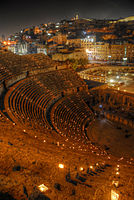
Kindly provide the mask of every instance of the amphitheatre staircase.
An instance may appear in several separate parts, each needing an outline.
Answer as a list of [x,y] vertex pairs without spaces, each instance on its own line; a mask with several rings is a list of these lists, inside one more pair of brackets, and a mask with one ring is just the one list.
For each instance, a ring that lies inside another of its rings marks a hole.
[[[91,122],[93,119],[93,114],[92,112],[82,98],[84,94],[86,97],[87,86],[85,83],[72,69],[65,66],[57,66],[51,64],[49,67],[42,62],[38,62],[41,60],[36,54],[32,58],[28,56],[20,57],[16,55],[8,55],[9,57],[8,62],[6,53],[2,55],[3,63],[0,63],[0,77],[1,95],[6,88],[6,92],[7,91],[4,97],[4,107],[7,115],[11,118],[14,123],[18,124],[23,127],[30,129],[35,129],[47,132],[55,131],[61,135],[72,137],[83,138],[87,139],[84,128],[84,126]],[[22,62],[24,66],[19,66],[20,62]],[[35,66],[31,66],[32,61]]]

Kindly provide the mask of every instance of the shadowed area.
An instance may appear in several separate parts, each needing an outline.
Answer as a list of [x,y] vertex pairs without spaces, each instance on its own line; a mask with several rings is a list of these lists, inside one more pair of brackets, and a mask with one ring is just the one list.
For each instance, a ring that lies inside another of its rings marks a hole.
[[15,200],[15,198],[13,198],[7,191],[6,193],[0,192],[0,200]]
[[125,157],[134,157],[134,135],[133,130],[127,127],[123,126],[121,126],[119,127],[118,123],[115,123],[110,121],[105,118],[99,118],[101,119],[97,119],[92,126],[88,128],[88,136],[92,142],[94,142],[98,145],[102,146],[105,149],[110,153],[118,157],[122,156]]

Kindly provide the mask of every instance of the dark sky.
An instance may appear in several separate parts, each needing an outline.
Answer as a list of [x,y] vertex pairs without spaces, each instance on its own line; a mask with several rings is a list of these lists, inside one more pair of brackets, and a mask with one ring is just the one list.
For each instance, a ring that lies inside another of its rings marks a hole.
[[75,13],[78,13],[80,17],[87,18],[96,18],[100,19],[105,18],[118,18],[123,17],[134,16],[134,0],[86,0],[88,1],[82,0],[65,0],[56,1],[54,0],[36,0],[36,2],[31,0],[11,0],[8,2],[7,0],[3,0],[0,4],[0,36],[3,34],[7,35],[11,33],[14,33],[18,31],[22,28],[43,23],[52,22],[57,22],[61,20],[61,19],[70,18],[74,17]]

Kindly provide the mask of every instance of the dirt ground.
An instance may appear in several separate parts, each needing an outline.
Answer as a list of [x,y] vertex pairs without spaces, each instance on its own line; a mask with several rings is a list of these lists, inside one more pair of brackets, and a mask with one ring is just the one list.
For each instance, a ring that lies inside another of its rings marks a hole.
[[[132,157],[130,161],[111,155],[109,152],[108,154],[100,147],[97,148],[93,143],[89,142],[85,143],[80,141],[74,141],[70,138],[63,138],[54,133],[44,133],[37,130],[27,130],[14,124],[5,118],[1,117],[0,124],[0,200],[14,199],[16,200],[35,199],[68,200],[110,200],[113,191],[117,193],[121,200],[132,200],[134,196],[134,166],[133,168],[134,163]],[[41,192],[39,188],[42,183],[49,189],[45,192]],[[60,163],[64,165],[63,169],[59,168]],[[117,187],[114,182],[119,182]]]
[[108,152],[115,156],[120,157],[122,156],[129,159],[129,158],[134,157],[134,129],[122,125],[119,127],[118,123],[112,122],[108,120],[105,118],[100,118],[95,121],[91,128],[90,126],[88,130],[88,135],[91,141],[92,141],[106,149],[107,149],[107,153]]

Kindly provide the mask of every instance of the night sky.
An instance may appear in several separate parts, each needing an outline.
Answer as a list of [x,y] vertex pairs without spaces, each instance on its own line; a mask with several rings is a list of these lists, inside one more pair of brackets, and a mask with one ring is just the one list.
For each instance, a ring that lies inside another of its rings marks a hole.
[[3,34],[7,35],[18,31],[22,28],[28,27],[33,25],[37,25],[42,23],[53,22],[57,22],[61,20],[66,18],[68,19],[74,17],[75,13],[78,13],[81,18],[95,18],[99,19],[108,18],[114,18],[114,19],[122,17],[134,16],[134,0],[98,0],[91,0],[86,1],[84,0],[76,1],[75,0],[69,1],[71,0],[66,1],[62,0],[63,1],[46,0],[42,1],[40,0],[32,1],[24,0],[20,1],[12,0],[8,2],[3,0],[0,4],[0,36]]

